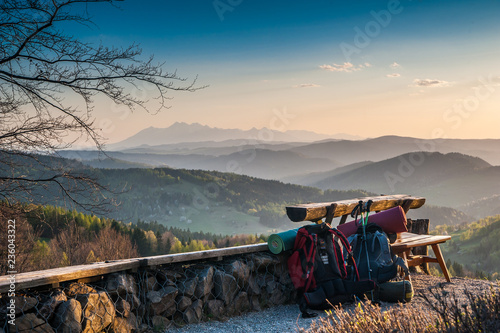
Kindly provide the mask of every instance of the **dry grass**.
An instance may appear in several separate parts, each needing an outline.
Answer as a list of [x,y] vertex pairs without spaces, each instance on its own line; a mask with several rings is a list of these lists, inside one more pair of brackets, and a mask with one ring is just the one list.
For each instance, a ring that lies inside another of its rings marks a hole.
[[458,296],[453,292],[449,293],[440,286],[431,288],[425,292],[421,292],[419,296],[423,299],[423,303],[398,304],[384,310],[379,306],[367,301],[358,303],[355,307],[347,309],[336,307],[329,311],[328,316],[317,320],[307,330],[299,329],[300,333],[325,332],[385,332],[389,333],[404,332],[500,332],[500,296],[499,292],[500,284],[497,284],[482,294],[476,294],[465,290],[466,301],[462,301],[463,295]]

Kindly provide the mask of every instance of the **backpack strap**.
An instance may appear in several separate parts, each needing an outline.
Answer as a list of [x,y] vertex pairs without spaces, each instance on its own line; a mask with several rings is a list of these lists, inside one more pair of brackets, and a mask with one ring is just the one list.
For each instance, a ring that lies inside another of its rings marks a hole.
[[304,251],[305,263],[304,261],[305,267],[303,265],[303,276],[306,282],[304,292],[307,292],[311,286],[314,276],[314,266],[317,249],[316,247],[317,241],[317,234],[302,235],[306,238],[305,249],[301,249],[298,251]]
[[403,259],[404,258],[398,257],[400,256],[393,255],[393,262],[397,265],[401,267],[405,273],[405,276],[409,276],[409,269],[407,265],[405,263]]

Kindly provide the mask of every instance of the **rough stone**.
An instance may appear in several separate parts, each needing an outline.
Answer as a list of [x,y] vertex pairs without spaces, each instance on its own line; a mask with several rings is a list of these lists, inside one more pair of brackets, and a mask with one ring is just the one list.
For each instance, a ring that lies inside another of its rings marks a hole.
[[194,296],[199,299],[200,299],[209,294],[213,288],[213,281],[214,269],[211,265],[203,270],[198,274],[198,283],[195,290]]
[[235,278],[240,288],[245,288],[243,287],[248,286],[248,281],[250,274],[250,268],[244,263],[240,260],[235,260],[227,267],[227,271]]
[[154,316],[152,319],[152,323],[154,331],[155,330],[163,330],[169,327],[170,325],[170,320],[164,317],[160,316]]
[[238,291],[238,285],[235,278],[233,276],[217,270],[214,274],[214,296],[218,299],[223,300],[225,304],[230,304]]
[[252,275],[250,275],[248,279],[248,285],[247,290],[250,295],[259,295],[261,294],[261,290],[259,286],[256,281],[255,277]]
[[70,284],[66,293],[67,296],[73,298],[81,294],[96,293],[97,291],[93,288],[82,283],[78,283],[77,282]]
[[160,289],[160,285],[158,283],[157,279],[153,276],[149,276],[146,280],[146,290],[149,291],[156,291]]
[[115,318],[110,328],[110,333],[128,333],[137,332],[138,330],[138,322],[134,314],[132,312],[128,318],[116,317]]
[[52,323],[52,327],[59,332],[66,333],[81,332],[82,308],[80,303],[76,300],[71,298],[66,301],[62,302],[56,309]]
[[220,300],[210,300],[205,304],[207,315],[217,319],[222,317],[224,310],[224,302]]
[[131,299],[130,297],[131,305],[131,310],[135,310],[139,308],[141,305],[142,304],[140,300],[136,295],[132,295]]
[[270,296],[269,301],[274,305],[280,305],[286,303],[287,299],[283,292],[282,292],[281,288],[274,289]]
[[196,315],[194,310],[191,308],[187,308],[183,313],[183,321],[188,324],[192,324],[198,322],[197,318],[196,320]]
[[235,313],[240,314],[244,312],[249,310],[251,308],[248,296],[249,295],[245,292],[240,292],[236,297],[233,302],[232,304],[232,308]]
[[273,280],[269,280],[268,282],[267,280],[266,289],[267,293],[272,294],[275,289],[279,288],[279,284],[275,281]]
[[184,295],[190,297],[194,295],[198,283],[198,279],[199,278],[195,277],[194,278],[181,282],[178,284],[179,292]]
[[250,302],[251,310],[256,311],[262,311],[262,309],[260,305],[260,300],[258,296],[255,295],[250,297]]
[[121,298],[120,298],[116,301],[115,306],[116,311],[121,317],[125,317],[126,318],[130,316],[131,312],[131,307],[130,303]]
[[113,322],[115,315],[115,308],[113,303],[106,292],[99,292],[97,293],[93,293],[78,295],[77,300],[81,303],[83,311],[83,318],[82,333],[93,332],[99,332],[108,326]]
[[15,314],[17,315],[23,313],[25,313],[32,309],[38,304],[38,300],[36,298],[28,296],[16,296],[14,297],[15,303]]
[[65,294],[61,291],[57,291],[43,304],[39,310],[39,314],[44,318],[49,321],[52,318],[56,308],[59,304],[68,300]]
[[273,266],[276,265],[280,264],[280,260],[277,256],[261,255],[255,255],[252,257],[252,261],[254,265],[254,270],[258,271],[262,271],[266,272],[273,271]]
[[185,296],[181,296],[176,299],[177,306],[177,310],[181,311],[181,312],[186,310],[188,307],[192,305],[192,302],[190,298]]
[[54,331],[50,325],[44,320],[38,317],[33,313],[29,313],[15,319],[15,326],[9,324],[10,331],[15,332],[26,332],[47,333],[53,333]]
[[176,282],[183,278],[183,275],[175,271],[169,270],[161,271],[163,270],[157,270],[159,271],[155,271],[156,277],[159,282],[165,286],[171,286],[176,285]]
[[113,274],[108,278],[107,285],[106,289],[110,295],[116,295],[125,296],[129,294],[137,295],[138,290],[137,289],[137,285],[134,277],[129,274],[121,273],[119,274]]
[[198,322],[202,319],[203,311],[203,301],[201,300],[196,300],[192,305],[191,307],[193,310],[195,314],[195,317]]
[[159,291],[154,291],[148,292],[147,297],[150,303],[150,310],[154,316],[163,316],[167,317],[171,315],[175,312],[176,308],[175,299],[178,293],[178,289],[169,286]]

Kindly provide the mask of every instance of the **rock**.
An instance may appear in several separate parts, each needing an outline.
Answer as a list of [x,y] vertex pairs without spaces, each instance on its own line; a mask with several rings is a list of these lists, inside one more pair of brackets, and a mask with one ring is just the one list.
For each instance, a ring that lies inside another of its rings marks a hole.
[[191,307],[193,310],[195,314],[195,319],[196,317],[197,322],[201,321],[203,313],[203,301],[201,300],[196,300],[192,305]]
[[269,301],[274,305],[280,305],[286,303],[287,299],[283,292],[282,292],[281,288],[274,289],[270,296]]
[[157,280],[164,286],[172,286],[177,284],[175,283],[183,278],[183,277],[184,276],[179,273],[171,270],[160,271],[162,270],[159,270],[155,271],[155,272]]
[[178,297],[176,301],[177,305],[177,310],[181,311],[181,312],[185,310],[190,306],[192,305],[192,302],[190,298],[185,296],[180,296],[182,297]]
[[38,317],[33,313],[29,313],[15,319],[15,326],[9,325],[10,331],[15,332],[26,332],[47,333],[53,333],[54,331],[50,325],[44,320]]
[[149,291],[156,291],[160,289],[160,285],[158,283],[157,279],[153,276],[149,276],[146,280],[146,290]]
[[148,324],[144,323],[139,326],[138,331],[139,333],[143,333],[150,332],[150,328]]
[[120,298],[116,301],[115,305],[115,309],[118,314],[122,317],[128,318],[130,316],[131,306],[128,302],[121,298]]
[[82,333],[93,332],[99,332],[111,324],[115,317],[115,308],[113,303],[106,292],[100,292],[96,293],[77,295],[77,300],[81,303],[83,311]]
[[183,317],[183,321],[188,324],[190,324],[197,323],[198,321],[196,317],[195,311],[191,308],[187,308],[183,313],[182,315]]
[[257,254],[259,255],[254,255],[251,259],[254,265],[254,271],[261,271],[265,272],[274,271],[273,266],[281,263],[278,257],[276,256],[272,256],[261,254]]
[[45,302],[39,310],[39,314],[44,318],[49,321],[52,318],[56,308],[59,304],[68,300],[64,292],[60,291],[56,291],[53,295],[51,295],[50,299]]
[[[12,299],[14,299],[15,305],[15,313],[16,315],[20,314],[25,313],[34,308],[38,303],[38,302],[37,298],[32,297],[28,296],[16,296]],[[3,307],[0,311],[2,315],[6,314],[6,313]]]
[[138,290],[137,289],[137,285],[135,280],[133,276],[129,274],[122,273],[118,274],[114,273],[108,278],[107,285],[106,289],[110,295],[119,295],[123,297],[128,294],[137,295]]
[[152,319],[153,330],[156,331],[160,330],[164,330],[170,326],[170,320],[164,317],[160,316],[154,316]]
[[244,263],[240,260],[235,260],[226,268],[227,272],[231,274],[236,280],[240,288],[243,288],[248,285],[248,281],[250,274],[250,268]]
[[191,298],[194,294],[198,283],[198,279],[199,278],[195,277],[194,278],[181,282],[177,285],[180,293]]
[[139,308],[141,305],[142,304],[140,300],[136,295],[132,295],[131,300],[130,298],[131,304],[131,310],[135,310]]
[[272,280],[267,281],[266,288],[267,293],[272,294],[275,289],[279,288],[279,285],[274,279]]
[[251,295],[259,295],[261,294],[261,290],[259,286],[256,281],[255,277],[252,275],[250,275],[248,279],[248,283],[247,292]]
[[214,296],[218,299],[223,300],[226,305],[231,303],[235,296],[238,291],[238,285],[235,278],[233,276],[217,270],[214,274]]
[[247,311],[251,308],[247,293],[243,291],[238,294],[234,300],[232,304],[232,308],[235,313],[240,314],[243,312]]
[[52,323],[52,327],[59,332],[67,333],[80,332],[82,328],[81,324],[82,318],[82,308],[80,302],[72,298],[66,301],[62,302],[56,309]]
[[195,290],[194,296],[199,299],[200,299],[209,294],[213,288],[213,281],[214,269],[211,265],[198,274],[198,283]]
[[76,283],[76,282],[71,284],[66,292],[66,296],[73,298],[81,294],[96,293],[97,291],[93,288],[82,283]]
[[208,300],[205,306],[206,307],[207,315],[214,318],[221,318],[223,314],[224,310],[224,302],[220,300]]
[[154,317],[155,316],[163,316],[167,317],[173,315],[176,309],[175,299],[178,293],[178,289],[174,287],[169,286],[159,291],[154,291],[148,292],[147,297],[150,303],[150,309]]
[[262,309],[260,305],[260,301],[258,296],[255,295],[250,297],[250,304],[251,310],[256,311],[262,311]]
[[138,322],[134,314],[132,312],[128,318],[116,317],[115,318],[113,323],[110,328],[110,333],[128,333],[137,332],[138,330]]

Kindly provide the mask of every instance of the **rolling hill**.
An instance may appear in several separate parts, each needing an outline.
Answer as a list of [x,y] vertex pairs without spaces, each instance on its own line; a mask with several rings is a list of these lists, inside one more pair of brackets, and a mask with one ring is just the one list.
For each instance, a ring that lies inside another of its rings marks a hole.
[[[322,179],[306,185],[314,186],[324,189],[364,189],[371,192],[383,194],[402,193],[409,193],[426,197],[428,201],[435,205],[457,208],[479,199],[493,197],[500,194],[500,167],[495,167],[479,158],[456,153],[421,153],[409,153],[382,161],[370,164]],[[488,215],[476,215],[477,211],[474,216],[483,217]]]
[[[108,152],[106,156],[123,161],[127,161],[131,163],[131,167],[135,165],[140,164],[158,167],[163,167],[210,170],[224,172],[230,172],[268,179],[277,179],[281,177],[293,175],[301,173],[305,170],[313,171],[325,171],[340,165],[336,162],[326,158],[311,158],[288,150],[282,151],[274,151],[262,149],[247,149],[226,155],[216,156],[197,154],[165,154],[143,153]],[[64,151],[59,154],[63,157],[76,158],[84,164],[100,167],[96,160],[104,157],[98,151]]]
[[343,141],[328,141],[317,143],[313,143],[293,148],[290,150],[312,157],[327,157],[332,158],[344,165],[355,163],[368,160],[377,162],[411,152],[420,152],[418,151],[449,153],[454,152],[480,157],[492,165],[500,165],[500,140],[496,139],[467,140],[453,139],[443,139],[427,140],[409,137],[389,136],[385,136],[377,138],[355,141],[341,140]]

